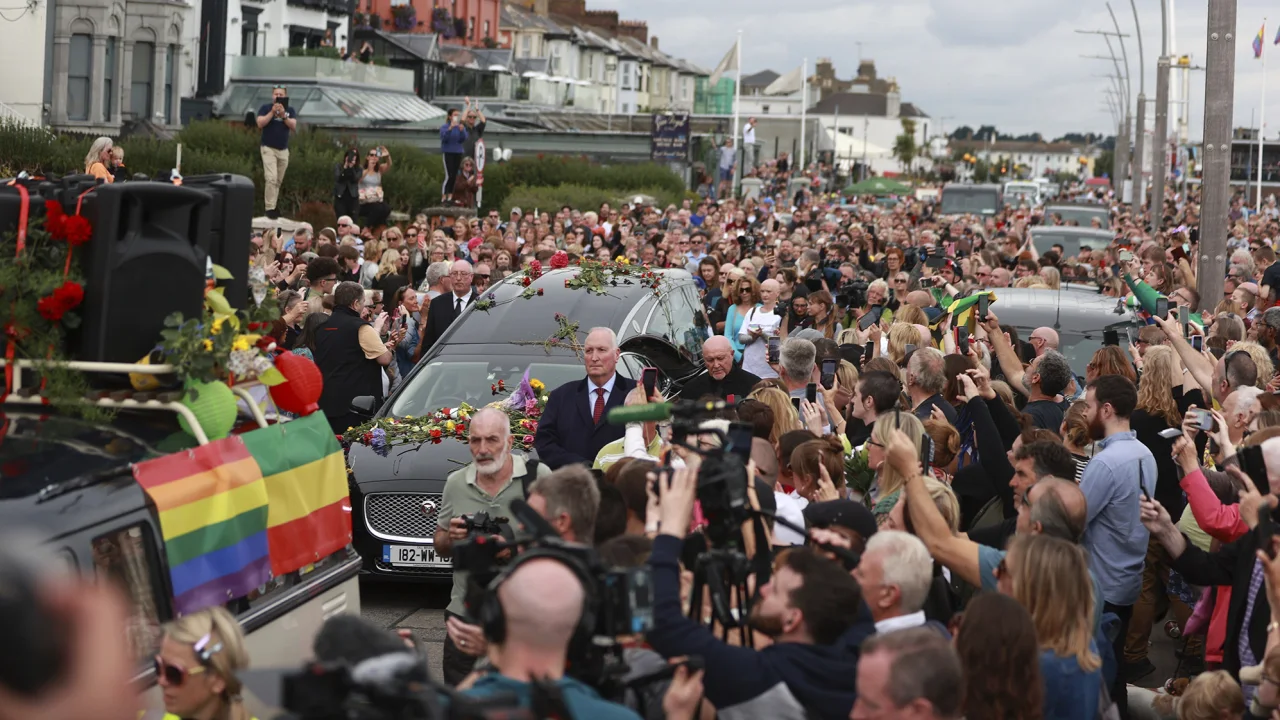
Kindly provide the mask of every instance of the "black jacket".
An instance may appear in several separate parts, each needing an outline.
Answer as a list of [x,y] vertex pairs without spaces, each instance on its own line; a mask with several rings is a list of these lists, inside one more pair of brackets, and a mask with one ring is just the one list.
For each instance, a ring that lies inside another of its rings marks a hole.
[[721,399],[726,399],[730,395],[734,396],[735,402],[745,399],[756,383],[760,381],[759,377],[738,367],[734,367],[723,379],[718,381],[711,377],[709,373],[704,373],[699,375],[685,385],[681,392],[681,398],[691,400],[697,400],[705,395],[713,395]]
[[1255,533],[1249,532],[1236,541],[1223,546],[1217,552],[1207,553],[1186,540],[1186,548],[1181,556],[1171,562],[1170,567],[1179,572],[1190,584],[1200,586],[1230,585],[1232,589],[1228,612],[1226,635],[1223,650],[1223,668],[1238,680],[1241,665],[1239,645],[1242,633],[1246,634],[1256,662],[1260,664],[1265,655],[1271,611],[1266,594],[1265,583],[1260,584],[1248,628],[1244,628],[1244,615],[1249,596],[1248,589],[1256,560],[1257,541]]
[[[422,331],[423,335],[422,347],[425,354],[444,333],[460,313],[456,310],[456,297],[452,292],[438,296],[431,301],[426,313],[426,324]],[[468,307],[475,302],[476,295],[473,289],[466,304]]]
[[335,181],[334,196],[338,198],[349,197],[358,198],[358,188],[361,171],[359,165],[348,168],[340,163],[335,166]]
[[[591,467],[600,450],[609,443],[622,438],[625,433],[625,426],[609,424],[604,416],[594,424],[591,412],[593,398],[589,398],[590,382],[585,376],[582,380],[565,383],[551,392],[536,431],[535,446],[540,460],[553,469],[577,463]],[[623,406],[627,396],[637,384],[617,373],[613,388],[606,401],[605,410]]]
[[335,307],[334,312],[324,324],[316,330],[314,359],[322,374],[324,383],[319,405],[332,423],[348,415],[352,398],[368,395],[375,397],[375,408],[380,404],[382,397],[382,365],[376,360],[367,359],[359,341],[359,333],[362,326],[369,325],[349,307]]

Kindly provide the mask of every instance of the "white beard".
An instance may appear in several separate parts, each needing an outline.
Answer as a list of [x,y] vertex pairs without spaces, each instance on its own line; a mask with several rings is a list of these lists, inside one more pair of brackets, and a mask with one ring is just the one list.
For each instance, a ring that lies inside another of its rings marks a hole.
[[482,475],[492,475],[498,472],[502,469],[505,459],[499,458],[487,461],[476,461],[477,472]]

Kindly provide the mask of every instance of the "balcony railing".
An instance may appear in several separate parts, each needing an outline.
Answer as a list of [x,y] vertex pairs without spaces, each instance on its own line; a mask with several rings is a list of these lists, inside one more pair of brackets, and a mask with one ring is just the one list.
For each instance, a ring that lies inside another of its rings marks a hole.
[[410,92],[414,92],[414,75],[412,71],[403,69],[316,57],[288,57],[240,56],[233,59],[232,78],[244,80],[263,79],[275,82],[286,82],[290,80],[330,80]]

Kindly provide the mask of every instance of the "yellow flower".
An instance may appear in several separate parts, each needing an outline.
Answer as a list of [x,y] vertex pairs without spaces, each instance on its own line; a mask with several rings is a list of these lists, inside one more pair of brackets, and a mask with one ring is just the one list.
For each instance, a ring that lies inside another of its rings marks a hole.
[[537,379],[532,379],[530,382],[530,386],[535,392],[540,394],[545,387],[544,383]]
[[218,317],[214,319],[212,324],[211,329],[212,334],[220,334],[222,326],[226,318],[224,317]]
[[630,263],[629,259],[625,256],[619,256],[616,260],[617,263],[623,265],[629,265]]
[[406,415],[405,418],[407,420],[412,420],[414,416],[410,415]]
[[232,346],[232,351],[246,351],[250,349],[251,345],[247,337],[242,335],[236,338]]
[[209,339],[203,339],[203,349],[206,351],[211,351],[213,348],[213,342]]
[[449,432],[454,432],[456,425],[454,421],[450,420],[445,423],[445,429]]

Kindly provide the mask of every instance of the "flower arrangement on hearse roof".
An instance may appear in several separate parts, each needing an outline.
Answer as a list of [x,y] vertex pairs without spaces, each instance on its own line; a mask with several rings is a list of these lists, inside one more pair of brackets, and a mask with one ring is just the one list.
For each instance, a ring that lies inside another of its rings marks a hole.
[[[441,444],[446,438],[468,443],[471,421],[478,408],[465,403],[455,408],[442,408],[423,416],[386,417],[371,420],[358,426],[351,427],[341,436],[344,449],[355,443],[366,445],[382,456],[386,456],[390,448],[397,445]],[[516,390],[504,399],[490,403],[487,407],[498,409],[507,415],[514,447],[524,450],[532,449],[539,421],[545,408],[548,397],[545,386],[540,380],[530,377],[527,369]],[[489,388],[494,396],[508,393],[505,381],[500,379]]]

